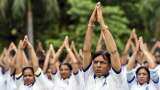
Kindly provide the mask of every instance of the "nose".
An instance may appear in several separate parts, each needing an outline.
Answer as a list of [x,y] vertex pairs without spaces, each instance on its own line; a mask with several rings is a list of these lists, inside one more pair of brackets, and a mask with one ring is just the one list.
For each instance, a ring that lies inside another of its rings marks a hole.
[[142,74],[140,74],[139,77],[142,78],[145,76]]
[[27,79],[30,77],[28,76],[24,77]]
[[100,66],[100,62],[98,62],[97,64],[98,68]]

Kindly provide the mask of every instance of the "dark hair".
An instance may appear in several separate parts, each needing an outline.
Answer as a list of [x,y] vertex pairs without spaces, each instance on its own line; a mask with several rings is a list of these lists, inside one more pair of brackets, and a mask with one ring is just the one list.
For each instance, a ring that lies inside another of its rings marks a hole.
[[139,67],[136,71],[136,75],[137,77],[138,73],[141,69],[143,69],[147,72],[148,76],[148,81],[147,82],[149,85],[150,77],[150,72],[148,68],[144,66]]
[[34,75],[34,71],[33,67],[24,67],[22,70],[22,75],[24,75],[24,71],[28,69],[30,69]]
[[60,69],[62,65],[66,65],[69,69],[70,70],[72,70],[72,68],[71,64],[67,63],[61,63],[59,66]]
[[160,48],[156,48],[155,51],[155,53],[158,52],[160,53]]
[[109,65],[111,62],[111,60],[109,52],[101,50],[101,51],[96,52],[93,56],[92,58],[92,62],[96,57],[100,56],[104,57],[102,58],[106,60],[107,58],[108,60]]
[[10,53],[10,54],[13,58],[16,54],[16,51],[15,50],[11,50]]

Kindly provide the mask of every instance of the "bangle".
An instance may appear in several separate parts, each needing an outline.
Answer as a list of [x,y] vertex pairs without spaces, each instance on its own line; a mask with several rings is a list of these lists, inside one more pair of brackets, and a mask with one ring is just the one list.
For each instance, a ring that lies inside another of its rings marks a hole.
[[39,68],[38,68],[36,72],[34,73],[36,76],[40,76],[38,75],[40,74],[42,70]]
[[88,27],[95,27],[94,23],[93,25],[91,25],[93,24],[88,24]]
[[66,49],[69,51],[71,51],[71,49],[69,48]]
[[109,53],[114,54],[118,51],[116,50],[112,51]]
[[103,28],[109,29],[108,26],[104,25],[100,26]]

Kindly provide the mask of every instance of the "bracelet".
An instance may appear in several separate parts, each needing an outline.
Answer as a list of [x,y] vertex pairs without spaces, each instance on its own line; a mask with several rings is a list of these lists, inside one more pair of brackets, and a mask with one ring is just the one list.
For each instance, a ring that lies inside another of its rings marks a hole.
[[114,54],[118,51],[116,50],[112,51],[109,53]]
[[100,26],[103,28],[109,29],[108,26],[104,25]]
[[39,67],[36,72],[34,73],[37,77],[41,72],[42,71]]
[[88,27],[95,27],[94,23],[93,25],[91,25],[93,24],[88,24]]

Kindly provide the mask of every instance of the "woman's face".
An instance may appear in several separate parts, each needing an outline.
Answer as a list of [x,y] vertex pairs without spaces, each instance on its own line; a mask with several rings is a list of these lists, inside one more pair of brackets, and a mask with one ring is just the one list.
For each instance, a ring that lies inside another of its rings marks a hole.
[[47,70],[47,74],[46,72],[48,79],[52,80],[50,79],[52,79],[51,75],[52,77],[52,71],[49,67]]
[[34,84],[35,79],[34,74],[31,69],[25,69],[24,72],[23,76],[24,84],[24,85],[28,86]]
[[156,52],[155,55],[156,60],[157,64],[160,64],[160,52]]
[[67,65],[61,65],[60,70],[60,74],[62,79],[66,79],[70,76],[71,72],[71,71]]
[[137,79],[140,85],[142,85],[148,82],[149,78],[149,76],[146,70],[142,68],[142,70],[141,68],[137,74]]

